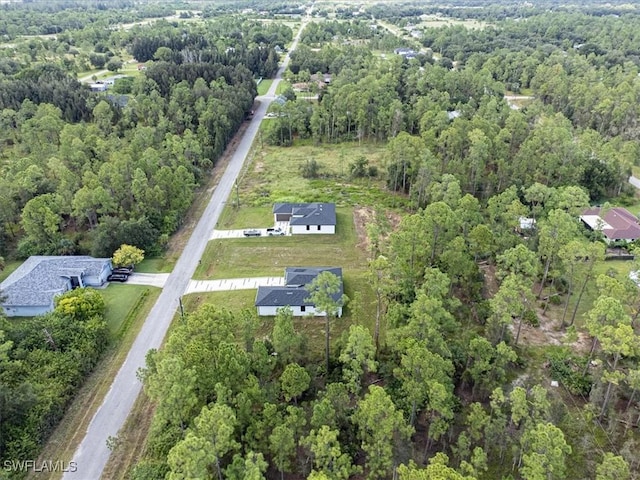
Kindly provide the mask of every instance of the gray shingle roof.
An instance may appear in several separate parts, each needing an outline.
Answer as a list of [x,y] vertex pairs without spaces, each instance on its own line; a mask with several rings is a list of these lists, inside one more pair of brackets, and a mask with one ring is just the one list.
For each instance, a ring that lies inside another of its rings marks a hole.
[[95,258],[88,256],[31,256],[6,279],[0,285],[4,306],[48,306],[52,304],[53,297],[68,290],[69,276],[99,276],[106,264],[110,264],[110,259],[102,258]]
[[275,203],[273,209],[273,214],[292,214],[290,225],[336,225],[336,211],[334,203]]
[[279,287],[273,287],[259,286],[255,303],[256,306],[314,306],[308,299],[310,293],[304,288],[323,271],[329,271],[340,278],[340,291],[333,296],[334,300],[339,301],[343,294],[342,269],[338,267],[287,267],[285,270],[285,286]]

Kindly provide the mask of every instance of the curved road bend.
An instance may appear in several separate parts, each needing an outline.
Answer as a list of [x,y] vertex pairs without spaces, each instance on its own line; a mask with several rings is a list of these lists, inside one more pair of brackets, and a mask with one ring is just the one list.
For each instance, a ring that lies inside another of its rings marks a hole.
[[[110,455],[106,442],[109,436],[115,437],[123,425],[141,389],[141,384],[136,377],[137,370],[145,365],[145,357],[148,349],[160,347],[178,306],[179,298],[186,290],[229,195],[239,174],[265,114],[269,103],[275,94],[276,88],[289,61],[288,53],[268,93],[262,99],[243,137],[240,141],[202,216],[198,222],[173,271],[168,278],[162,292],[147,318],[101,405],[96,412],[73,458],[77,466],[77,471],[64,473],[63,479],[99,480]],[[309,14],[303,21],[300,29],[293,42],[290,50],[295,50],[301,33],[308,20]]]

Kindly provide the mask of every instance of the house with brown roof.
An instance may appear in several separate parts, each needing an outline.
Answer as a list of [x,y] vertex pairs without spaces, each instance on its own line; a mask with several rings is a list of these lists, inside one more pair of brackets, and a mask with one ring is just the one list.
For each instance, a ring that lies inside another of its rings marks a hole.
[[617,207],[606,209],[599,207],[592,207],[584,211],[580,217],[583,223],[591,230],[601,232],[606,242],[610,243],[618,241],[627,242],[631,242],[640,239],[640,224],[638,218],[634,214],[623,208]]

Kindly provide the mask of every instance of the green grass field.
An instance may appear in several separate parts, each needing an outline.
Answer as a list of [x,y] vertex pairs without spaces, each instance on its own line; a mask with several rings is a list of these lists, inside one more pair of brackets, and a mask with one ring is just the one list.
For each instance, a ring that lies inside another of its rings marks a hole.
[[135,267],[135,271],[141,273],[169,273],[173,270],[174,263],[164,258],[145,258],[142,262]]
[[[381,173],[383,165],[384,146],[377,144],[360,144],[354,142],[337,145],[328,145],[298,144],[293,148],[274,147],[266,146],[258,149],[239,181],[240,205],[263,206],[270,206],[275,202],[297,201],[301,202],[314,201],[328,201],[343,205],[365,205],[384,204],[393,198],[384,188],[383,181],[379,178],[350,179],[350,166],[358,157],[363,157]],[[315,159],[319,167],[319,177],[314,179],[303,178],[301,172],[302,166],[311,159]]]
[[0,282],[4,281],[4,280],[24,262],[20,261],[6,261],[4,269],[0,272]]
[[286,266],[340,266],[347,271],[360,271],[366,268],[366,257],[365,252],[355,247],[357,242],[352,208],[339,208],[337,212],[336,235],[303,235],[280,237],[264,237],[214,240],[209,243],[202,258],[201,265],[197,268],[194,278],[202,280],[207,279],[214,279],[281,275]]
[[271,86],[274,80],[270,79],[263,79],[258,85],[257,89],[258,95],[265,95]]
[[132,318],[136,316],[143,304],[149,303],[145,300],[149,297],[155,299],[159,294],[161,290],[153,287],[138,285],[110,284],[107,288],[101,291],[105,300],[106,306],[106,319],[109,330],[112,337],[116,337],[123,334]]

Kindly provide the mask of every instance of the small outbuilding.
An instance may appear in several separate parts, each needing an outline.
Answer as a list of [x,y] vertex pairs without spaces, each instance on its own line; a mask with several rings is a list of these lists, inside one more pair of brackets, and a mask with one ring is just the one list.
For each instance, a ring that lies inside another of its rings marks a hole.
[[[309,293],[305,287],[310,284],[321,272],[328,271],[340,278],[340,290],[332,297],[339,302],[343,295],[342,269],[338,267],[286,267],[285,272],[285,286],[259,286],[257,294],[255,304],[259,316],[275,316],[280,308],[288,307],[292,309],[294,316],[323,316],[325,312],[317,312],[313,304],[309,299]],[[342,317],[342,307],[340,307],[337,316]]]
[[112,270],[111,260],[106,258],[96,258],[88,256],[31,256],[6,279],[0,285],[0,294],[2,308],[7,316],[12,317],[41,315],[54,310],[54,297],[75,288],[88,287],[98,287],[104,285]]

